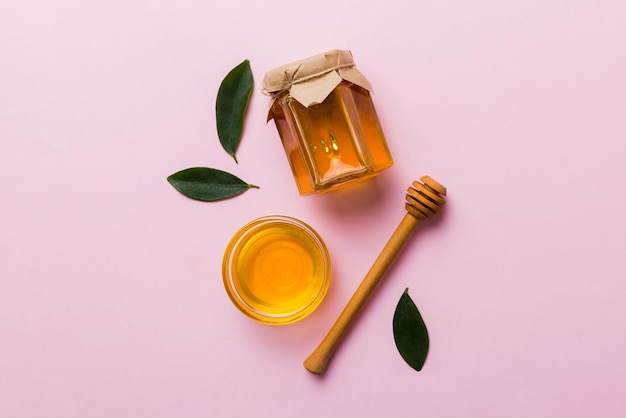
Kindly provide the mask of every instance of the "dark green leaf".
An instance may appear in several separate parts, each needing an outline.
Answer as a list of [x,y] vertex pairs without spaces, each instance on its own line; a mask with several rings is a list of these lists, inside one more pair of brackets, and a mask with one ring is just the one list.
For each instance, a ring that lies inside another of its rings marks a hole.
[[170,184],[180,192],[186,196],[196,200],[205,201],[216,201],[225,199],[236,196],[244,192],[250,188],[257,188],[259,187],[248,183],[231,174],[217,169],[200,167],[186,169],[170,175],[167,179]]
[[404,360],[413,368],[419,372],[421,370],[426,359],[429,347],[429,339],[427,330],[420,313],[413,301],[408,294],[408,287],[402,295],[397,305],[393,319],[393,330],[396,347]]
[[244,118],[253,86],[253,77],[249,60],[245,60],[234,68],[226,75],[219,88],[216,103],[216,117],[218,136],[223,148],[237,161],[235,154],[241,138]]

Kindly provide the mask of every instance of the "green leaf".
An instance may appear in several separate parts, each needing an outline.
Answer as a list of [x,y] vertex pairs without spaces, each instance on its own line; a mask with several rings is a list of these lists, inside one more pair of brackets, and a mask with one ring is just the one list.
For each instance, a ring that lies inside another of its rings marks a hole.
[[418,371],[422,370],[429,348],[429,341],[428,332],[420,313],[415,304],[408,294],[408,287],[402,295],[397,305],[393,319],[393,330],[396,347],[404,360],[413,368]]
[[232,174],[217,169],[202,167],[195,167],[186,169],[170,175],[167,179],[169,183],[181,193],[190,198],[197,200],[211,202],[226,199],[236,196],[244,192],[250,188],[259,188],[259,187],[245,182]]
[[235,154],[241,138],[244,118],[253,86],[253,77],[249,60],[246,59],[240,64],[231,70],[226,76],[219,87],[216,103],[216,117],[218,136],[223,148],[230,155],[237,161]]

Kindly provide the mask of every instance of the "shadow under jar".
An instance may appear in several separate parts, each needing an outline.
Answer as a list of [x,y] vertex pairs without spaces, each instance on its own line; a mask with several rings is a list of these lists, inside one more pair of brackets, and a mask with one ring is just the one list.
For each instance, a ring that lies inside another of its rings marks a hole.
[[301,195],[331,191],[374,176],[392,165],[393,161],[371,97],[371,85],[356,68],[350,50],[334,50],[280,67],[267,73],[263,82],[263,92],[271,97],[268,120],[273,119],[279,133],[299,191]]

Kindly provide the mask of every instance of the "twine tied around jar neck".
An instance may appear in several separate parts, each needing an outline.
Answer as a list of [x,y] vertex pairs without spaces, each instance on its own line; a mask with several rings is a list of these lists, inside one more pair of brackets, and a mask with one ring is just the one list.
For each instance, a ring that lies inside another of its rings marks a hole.
[[[359,86],[371,92],[373,91],[370,83],[356,68],[351,52],[347,50],[340,50],[336,49],[279,67],[266,73],[262,85],[262,93],[271,97],[269,106],[271,107],[278,96],[286,92],[303,106],[307,107],[322,103],[335,88],[344,80]],[[270,110],[268,121],[273,117]]]

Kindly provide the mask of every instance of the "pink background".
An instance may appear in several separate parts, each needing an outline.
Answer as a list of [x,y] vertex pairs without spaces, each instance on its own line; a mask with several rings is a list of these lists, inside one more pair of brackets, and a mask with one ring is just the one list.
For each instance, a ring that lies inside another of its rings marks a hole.
[[[0,16],[0,418],[71,417],[409,417],[623,417],[626,382],[626,206],[624,157],[626,150],[626,4],[610,0],[550,1],[359,1],[275,2],[22,0],[1,2]],[[299,197],[273,123],[265,125],[267,99],[259,90],[267,69],[334,48],[351,49],[360,69],[376,87],[374,97],[396,164],[373,182],[345,193]],[[270,214],[292,215],[312,225],[323,237],[333,256],[334,277],[327,299],[310,317],[294,325],[278,328],[258,324],[240,314],[228,300],[221,281],[221,257],[229,238],[247,221]],[[323,379],[310,374],[300,365],[325,334],[405,212],[404,192],[411,181],[427,173],[449,187],[449,201],[443,216],[414,235],[337,352]],[[220,147],[215,131],[214,100],[222,76],[247,57],[257,79],[236,164]],[[222,168],[262,187],[234,199],[212,204],[192,201],[177,193],[165,180],[172,172],[196,165]],[[405,286],[419,306],[430,332],[431,349],[422,373],[415,372],[397,355],[390,318]]]

